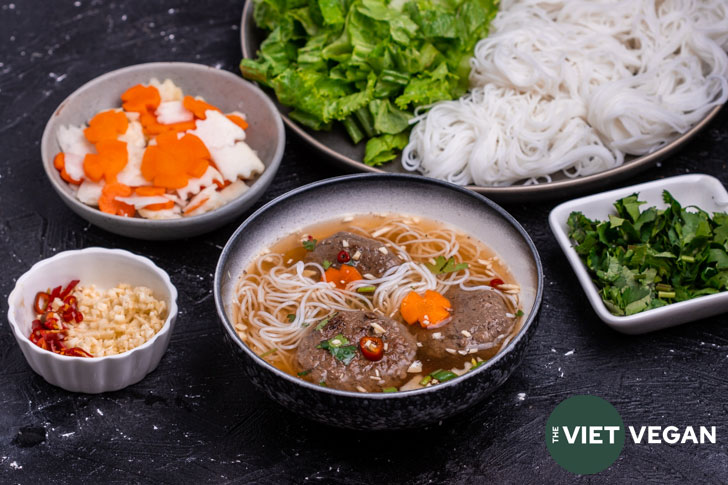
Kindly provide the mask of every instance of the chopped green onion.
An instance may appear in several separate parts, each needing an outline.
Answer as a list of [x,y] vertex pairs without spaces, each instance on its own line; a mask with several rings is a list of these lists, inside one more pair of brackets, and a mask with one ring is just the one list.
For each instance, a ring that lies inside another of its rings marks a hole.
[[323,387],[328,387],[326,381],[320,381],[319,385]]
[[330,318],[326,318],[320,322],[315,328],[315,330],[319,331],[322,330],[325,325],[329,322]]
[[297,373],[298,376],[305,376],[309,374],[312,370],[313,369],[308,369]]
[[278,349],[277,348],[273,348],[259,355],[259,357],[263,358],[274,353],[278,351]]
[[356,290],[359,293],[373,293],[376,289],[376,287],[374,286],[364,286],[366,287],[361,287]]
[[326,270],[330,268],[332,264],[331,262],[325,259],[322,264],[324,270]]
[[471,367],[470,371],[474,370],[484,365],[487,361],[485,360],[479,362],[472,367]]
[[676,297],[676,293],[674,291],[670,292],[664,291],[659,291],[658,294],[658,298],[663,299],[672,299]]
[[662,283],[660,283],[655,285],[655,289],[659,291],[672,291],[673,289],[671,285]]
[[456,374],[449,370],[438,369],[430,374],[432,378],[437,380],[440,382],[445,382],[454,378],[458,377]]
[[427,375],[421,380],[419,384],[422,386],[426,386],[432,379],[432,377],[431,375]]
[[398,389],[395,387],[387,387],[382,389],[382,392],[387,393],[398,392]]

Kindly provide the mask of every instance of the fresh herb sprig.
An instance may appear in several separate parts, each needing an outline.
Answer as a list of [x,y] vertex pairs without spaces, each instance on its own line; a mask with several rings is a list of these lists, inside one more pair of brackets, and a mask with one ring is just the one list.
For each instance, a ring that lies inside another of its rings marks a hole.
[[341,333],[328,340],[323,340],[316,348],[327,350],[332,354],[332,356],[347,366],[356,356],[357,348],[355,345],[350,345],[348,340]]
[[435,275],[448,273],[463,270],[468,268],[468,263],[460,263],[456,264],[455,259],[451,256],[448,260],[442,256],[436,256],[434,263],[426,263],[426,267]]
[[663,191],[663,200],[669,206],[665,209],[650,208],[639,210],[644,203],[636,194],[617,200],[614,204],[616,215],[610,215],[607,221],[591,220],[580,212],[572,212],[568,218],[569,236],[576,244],[574,248],[588,268],[606,306],[614,315],[629,315],[728,289],[728,213],[710,214],[696,207],[684,207],[667,191]]

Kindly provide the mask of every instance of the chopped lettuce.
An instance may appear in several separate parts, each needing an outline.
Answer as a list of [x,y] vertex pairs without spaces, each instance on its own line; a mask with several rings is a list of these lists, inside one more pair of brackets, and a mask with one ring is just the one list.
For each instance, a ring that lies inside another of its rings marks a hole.
[[257,26],[269,32],[255,59],[244,59],[239,65],[244,77],[261,83],[274,90],[281,103],[292,108],[290,116],[298,122],[313,130],[328,130],[336,123],[342,123],[354,143],[367,139],[365,164],[377,165],[395,158],[407,143],[414,108],[461,96],[468,87],[469,63],[475,44],[488,33],[489,24],[497,12],[498,0],[272,0],[255,0],[254,17]]

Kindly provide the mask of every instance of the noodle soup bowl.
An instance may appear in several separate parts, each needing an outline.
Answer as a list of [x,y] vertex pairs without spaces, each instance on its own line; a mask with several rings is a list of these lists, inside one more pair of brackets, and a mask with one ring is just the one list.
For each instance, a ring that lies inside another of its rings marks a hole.
[[[392,429],[425,426],[460,412],[485,399],[506,381],[523,359],[527,346],[535,331],[543,288],[543,273],[538,253],[531,239],[515,219],[496,204],[478,194],[448,183],[411,175],[367,174],[332,178],[302,187],[281,196],[261,208],[243,223],[232,236],[223,251],[217,266],[214,284],[215,302],[227,339],[236,355],[240,357],[244,372],[250,380],[273,400],[305,417],[334,426],[356,429]],[[519,299],[524,316],[516,333],[496,355],[477,368],[459,377],[430,387],[390,393],[368,393],[344,391],[310,383],[278,369],[256,354],[238,335],[233,319],[236,288],[242,274],[275,243],[291,234],[313,225],[368,214],[393,214],[430,219],[479,240],[500,258],[521,288]]]

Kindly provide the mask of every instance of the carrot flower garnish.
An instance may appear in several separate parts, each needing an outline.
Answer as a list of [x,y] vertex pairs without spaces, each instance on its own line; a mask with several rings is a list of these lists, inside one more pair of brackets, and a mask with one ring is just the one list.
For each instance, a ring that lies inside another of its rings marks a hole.
[[111,140],[116,140],[118,136],[125,133],[128,127],[128,121],[126,115],[122,112],[110,110],[98,113],[89,122],[89,127],[84,130],[84,133],[89,142],[96,144],[102,141]]
[[219,108],[209,104],[207,102],[194,98],[191,96],[184,96],[183,101],[183,106],[194,114],[195,118],[204,120],[206,117],[206,111],[211,110],[220,111]]
[[84,159],[83,166],[84,171],[87,177],[93,181],[97,182],[104,178],[108,184],[116,181],[116,175],[124,168],[128,160],[127,143],[115,140],[104,140],[96,143],[97,154],[87,154]]
[[142,113],[156,110],[161,102],[161,97],[158,89],[153,86],[144,86],[139,84],[130,88],[121,95],[123,109],[126,111]]
[[177,133],[169,132],[159,135],[156,139],[158,144],[147,147],[142,162],[141,169],[143,177],[157,186],[173,189],[185,187],[191,177],[197,178],[202,176],[208,168],[211,156],[206,146],[196,135],[186,134],[181,138],[177,139]]
[[435,291],[427,290],[422,297],[413,291],[407,294],[400,306],[400,312],[404,320],[410,325],[419,321],[420,325],[425,328],[436,325],[446,319],[450,316],[451,304],[447,298]]
[[237,125],[242,129],[244,130],[248,128],[248,124],[245,119],[244,119],[240,116],[233,114],[230,114],[226,115],[228,119]]
[[359,271],[355,267],[344,264],[338,269],[330,266],[325,272],[322,280],[328,282],[332,282],[336,285],[337,289],[345,289],[348,284],[352,282],[362,280],[363,278]]
[[63,152],[59,152],[54,159],[54,166],[60,173],[61,178],[65,181],[71,184],[78,185],[82,184],[80,180],[76,180],[72,179],[65,169],[65,155]]
[[102,212],[129,217],[133,217],[135,213],[134,206],[117,200],[116,197],[127,197],[132,194],[132,190],[129,186],[115,182],[113,183],[108,183],[103,187],[101,196],[99,199],[99,208]]

